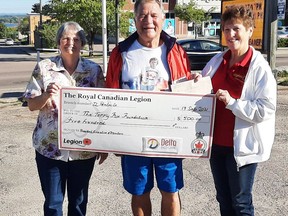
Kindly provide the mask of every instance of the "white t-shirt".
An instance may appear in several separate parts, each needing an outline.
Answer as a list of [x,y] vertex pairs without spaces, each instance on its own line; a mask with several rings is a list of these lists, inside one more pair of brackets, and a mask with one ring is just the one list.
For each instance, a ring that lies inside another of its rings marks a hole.
[[169,89],[168,82],[170,78],[169,68],[167,63],[166,54],[167,48],[164,43],[160,46],[156,48],[148,48],[143,46],[136,40],[132,45],[127,52],[122,53],[123,60],[122,75],[122,80],[121,85],[122,89],[130,89],[145,90],[154,91],[167,90]]

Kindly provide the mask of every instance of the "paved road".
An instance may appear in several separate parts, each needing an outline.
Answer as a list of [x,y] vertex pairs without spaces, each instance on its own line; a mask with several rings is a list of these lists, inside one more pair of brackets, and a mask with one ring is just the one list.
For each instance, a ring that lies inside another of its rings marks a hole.
[[[0,98],[4,98],[19,97],[23,92],[27,82],[29,80],[32,71],[36,64],[37,60],[37,55],[36,51],[29,46],[22,46],[8,47],[10,48],[0,46]],[[288,48],[279,48],[277,51],[277,62],[276,66],[280,69],[284,69],[288,72]],[[103,66],[103,58],[99,55],[102,49],[102,45],[94,45],[94,49],[96,52],[96,56],[91,59],[102,66]],[[54,52],[46,52],[40,54],[40,58],[45,58],[47,57],[58,54]],[[115,45],[110,45],[110,52],[114,46]]]
[[[42,215],[42,205],[43,197],[41,192],[36,170],[34,159],[34,153],[31,143],[31,135],[36,122],[37,112],[29,112],[27,107],[22,107],[15,97],[9,97],[3,98],[8,94],[22,91],[36,62],[24,62],[0,62],[0,81],[5,77],[5,73],[23,73],[23,77],[17,81],[12,82],[7,78],[4,83],[5,89],[0,86],[2,94],[0,101],[0,122],[1,132],[0,141],[1,145],[0,152],[0,168],[1,172],[0,179],[0,215],[11,216],[19,215],[20,216],[37,216]],[[288,88],[279,87],[276,132],[275,142],[270,160],[259,165],[255,181],[254,190],[254,200],[256,216],[280,216],[287,215],[288,209],[288,202],[287,198],[288,190],[288,163],[287,159],[288,145],[288,135],[287,131],[288,125]],[[108,215],[115,216],[131,215],[130,206],[130,196],[123,190],[122,185],[120,165],[120,159],[111,154],[103,165],[95,167],[90,187],[90,197],[88,209],[88,216],[104,216]],[[187,216],[214,216],[219,215],[217,204],[215,200],[215,192],[208,162],[206,159],[186,159],[184,162],[184,168],[185,188],[181,191],[182,203],[182,215]],[[156,189],[152,191],[153,215],[160,216],[160,196]]]
[[[11,216],[37,216],[42,215],[42,207],[43,197],[41,192],[36,170],[34,159],[34,151],[31,145],[31,135],[36,122],[36,118],[37,112],[29,112],[27,107],[22,107],[20,103],[16,101],[0,101],[0,122],[1,132],[0,141],[1,145],[0,152],[0,168],[1,172],[0,179],[0,215]],[[288,202],[287,198],[288,190],[288,172],[287,168],[288,136],[287,132],[288,124],[288,88],[279,90],[278,101],[277,122],[275,142],[270,160],[259,165],[255,180],[254,191],[255,216],[282,216],[287,215],[288,209]],[[123,190],[122,185],[120,165],[120,159],[111,154],[106,162],[100,166],[96,166],[93,175],[90,186],[90,196],[88,208],[88,216],[124,216],[131,215],[130,206],[130,196]],[[208,162],[206,159],[186,159],[183,166],[184,170],[185,188],[181,191],[182,205],[182,216],[215,216],[219,215],[217,204],[214,197],[215,192]],[[157,216],[160,215],[160,196],[156,189],[152,191],[153,215]],[[67,204],[65,201],[65,208]]]

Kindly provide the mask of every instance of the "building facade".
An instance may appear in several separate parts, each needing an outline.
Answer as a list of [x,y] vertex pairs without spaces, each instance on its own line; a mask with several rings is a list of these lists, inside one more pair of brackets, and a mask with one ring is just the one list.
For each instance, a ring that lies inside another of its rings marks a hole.
[[[29,15],[28,13],[29,23],[29,44],[35,44],[35,30],[39,27],[40,23],[40,14],[38,13],[30,13]],[[52,19],[48,16],[46,16],[42,15],[42,21],[45,22],[46,20],[50,20]]]
[[[169,26],[172,25],[174,29],[173,30],[174,35],[179,38],[184,37],[194,37],[196,34],[201,36],[208,37],[220,36],[221,32],[220,26],[221,8],[221,0],[193,0],[196,5],[197,9],[202,9],[210,15],[211,19],[203,23],[199,26],[197,26],[197,32],[194,28],[193,23],[188,23],[188,24],[184,22],[179,20],[179,18],[175,16],[174,8],[176,4],[188,4],[191,0],[162,0],[162,5],[164,9],[166,16],[166,22],[163,28],[165,31],[165,26]],[[278,26],[288,26],[288,9],[287,0],[274,0],[278,2]],[[135,0],[126,0],[126,3],[123,9],[133,12],[133,8],[134,6]],[[279,16],[280,12],[282,16]]]
[[[186,4],[190,2],[190,0],[162,0],[162,5],[165,12],[166,20],[163,29],[169,34],[168,28],[173,29],[173,34],[171,29],[171,34],[179,38],[190,36],[195,36],[194,27],[192,23],[185,23],[184,21],[180,21],[175,15],[174,9],[176,4],[182,4],[186,3]],[[208,13],[213,18],[207,22],[203,22],[198,29],[197,34],[204,36],[216,36],[220,34],[220,26],[221,4],[221,0],[193,0],[196,4],[197,8],[202,9]],[[135,0],[126,0],[126,4],[124,5],[123,10],[133,12]],[[133,20],[130,21],[133,22]]]
[[[210,17],[212,18],[206,22],[203,22],[200,28],[200,30],[199,34],[203,35],[201,36],[209,37],[218,36],[221,34],[220,27],[221,6],[221,0],[194,0],[197,6],[197,8],[202,9],[208,13],[209,13]],[[183,1],[188,1],[189,3],[189,0],[185,0]]]

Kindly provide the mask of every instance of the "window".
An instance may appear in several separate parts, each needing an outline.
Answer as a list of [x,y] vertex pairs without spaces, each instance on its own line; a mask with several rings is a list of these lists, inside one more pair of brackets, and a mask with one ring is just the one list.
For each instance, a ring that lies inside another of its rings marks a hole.
[[174,19],[175,17],[175,13],[165,13],[165,18],[168,19]]

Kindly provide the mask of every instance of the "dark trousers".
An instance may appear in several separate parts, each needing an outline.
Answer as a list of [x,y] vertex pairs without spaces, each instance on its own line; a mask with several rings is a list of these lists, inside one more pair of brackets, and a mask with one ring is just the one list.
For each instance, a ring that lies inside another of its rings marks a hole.
[[219,203],[220,207],[221,216],[254,216],[254,209],[252,199],[252,190],[257,163],[246,165],[237,169],[237,165],[234,157],[233,148],[221,147],[213,144],[210,161],[210,165],[213,177],[216,190],[216,198]]
[[68,216],[84,216],[86,213],[86,208],[88,200],[88,193],[89,181],[94,168],[96,157],[86,160],[78,160],[66,162],[57,160],[50,159],[36,152],[36,159],[37,167],[42,189],[45,198],[44,207],[44,216],[62,216],[63,214],[62,210],[63,202],[65,195],[65,189],[67,185],[68,209]]

